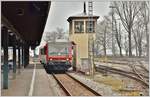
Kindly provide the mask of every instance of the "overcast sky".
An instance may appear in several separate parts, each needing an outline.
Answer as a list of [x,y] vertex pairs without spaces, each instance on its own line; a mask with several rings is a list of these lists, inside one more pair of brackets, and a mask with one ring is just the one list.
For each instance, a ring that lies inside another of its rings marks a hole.
[[[67,18],[70,16],[78,14],[83,12],[83,3],[84,5],[83,1],[79,2],[81,1],[74,2],[76,1],[72,2],[68,1],[64,2],[60,2],[56,1],[58,2],[51,2],[50,12],[49,13],[47,21],[44,32],[44,34],[47,32],[51,32],[56,30],[57,27],[60,27],[64,29],[64,31],[67,31],[69,29],[69,25],[67,21]],[[93,14],[99,16],[100,16],[100,17],[99,21],[100,20],[102,16],[107,15],[110,10],[109,6],[109,2],[100,1],[98,2],[99,1],[94,1],[93,4]],[[88,12],[88,2],[86,2],[86,12]],[[43,38],[41,43],[43,44]]]

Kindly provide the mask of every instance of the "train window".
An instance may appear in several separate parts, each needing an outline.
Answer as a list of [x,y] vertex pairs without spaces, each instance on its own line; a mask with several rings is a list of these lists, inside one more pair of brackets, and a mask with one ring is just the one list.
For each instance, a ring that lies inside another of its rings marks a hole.
[[49,44],[48,47],[49,45],[48,50],[48,54],[52,56],[59,55],[68,55],[69,51],[69,45],[67,44]]
[[46,54],[46,47],[44,47],[44,54]]
[[42,56],[42,49],[40,49],[40,53]]
[[43,47],[40,51],[42,56],[43,55],[45,54],[45,51]]

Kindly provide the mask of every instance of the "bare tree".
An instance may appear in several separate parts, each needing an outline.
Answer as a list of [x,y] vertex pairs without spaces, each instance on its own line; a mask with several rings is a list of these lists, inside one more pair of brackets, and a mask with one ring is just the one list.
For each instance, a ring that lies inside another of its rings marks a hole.
[[121,30],[121,26],[119,22],[119,28],[117,22],[117,21],[118,20],[114,19],[115,21],[115,36],[118,46],[120,54],[120,56],[124,56],[122,54],[122,41]]
[[137,36],[135,32],[133,31],[134,32],[133,36],[134,38],[135,44],[136,56],[138,56],[138,45],[137,47],[138,43],[137,40]]
[[122,22],[122,24],[127,32],[128,32],[129,49],[129,56],[132,56],[132,49],[131,38],[132,28],[134,24],[136,15],[138,14],[141,9],[141,2],[135,1],[115,1],[113,2],[113,6],[114,6],[116,10],[115,11],[120,18]]
[[57,32],[53,31],[54,32],[46,32],[44,39],[44,41],[49,42],[47,41],[55,42],[57,38]]
[[143,1],[142,6],[142,10],[140,12],[143,18],[144,23],[145,27],[145,31],[146,35],[147,45],[146,44],[147,48],[147,57],[149,54],[149,31],[148,27],[149,21],[150,11],[150,7],[149,9],[150,4],[149,1]]
[[103,51],[105,56],[107,55],[107,49],[109,46],[111,37],[110,33],[111,31],[109,18],[106,16],[105,16],[103,21],[102,21],[97,25],[96,30],[97,33],[96,38],[96,43],[102,46]]
[[63,30],[64,32],[63,28],[61,28],[57,27],[56,30],[58,37],[58,39],[60,39],[64,38],[64,34]]
[[45,35],[44,41],[45,39],[45,41],[49,41],[56,42],[57,39],[64,39],[64,32],[63,28],[61,28],[57,27],[56,30],[57,31],[47,32]]
[[114,33],[115,29],[114,30],[115,26],[114,28],[115,24],[114,26],[115,20],[114,12],[113,7],[113,6],[111,6],[109,7],[113,9],[109,12],[109,16],[113,19],[111,19],[111,32],[112,36],[111,34],[112,38],[111,36],[112,41],[111,39],[112,46],[111,44],[112,48],[111,49],[112,51],[112,55],[115,56],[116,54],[115,43],[116,45],[115,36],[115,31]]
[[128,56],[129,49],[129,45],[127,44],[129,44],[127,38],[127,36],[125,34],[124,41],[124,49],[126,53],[126,56]]
[[136,55],[140,57],[141,57],[142,53],[142,43],[144,32],[144,28],[145,28],[143,23],[143,19],[139,14],[136,19],[136,23],[135,21],[136,25],[134,25],[132,32],[133,32],[133,36],[135,41]]

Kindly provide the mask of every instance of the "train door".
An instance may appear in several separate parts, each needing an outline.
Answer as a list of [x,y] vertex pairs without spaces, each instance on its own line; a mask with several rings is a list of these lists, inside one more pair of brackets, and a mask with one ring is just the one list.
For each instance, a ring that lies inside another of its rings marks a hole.
[[44,47],[40,49],[40,62],[43,64],[47,64],[46,55],[46,46],[44,46]]

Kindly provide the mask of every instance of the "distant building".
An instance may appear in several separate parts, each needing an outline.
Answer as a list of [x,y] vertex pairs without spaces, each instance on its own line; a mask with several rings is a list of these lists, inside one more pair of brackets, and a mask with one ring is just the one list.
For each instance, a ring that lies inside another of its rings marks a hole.
[[[86,6],[84,2],[84,9],[83,13],[72,16],[70,16],[67,20],[69,23],[69,40],[74,42],[76,45],[76,52],[77,56],[76,60],[77,64],[77,69],[79,65],[83,65],[80,63],[85,63],[82,61],[87,60],[88,60],[88,44],[89,38],[93,36],[95,39],[95,33],[97,22],[97,18],[98,20],[99,16],[93,15],[92,17],[92,21],[91,21],[89,16],[86,12]],[[92,26],[89,26],[89,22],[92,22]]]

